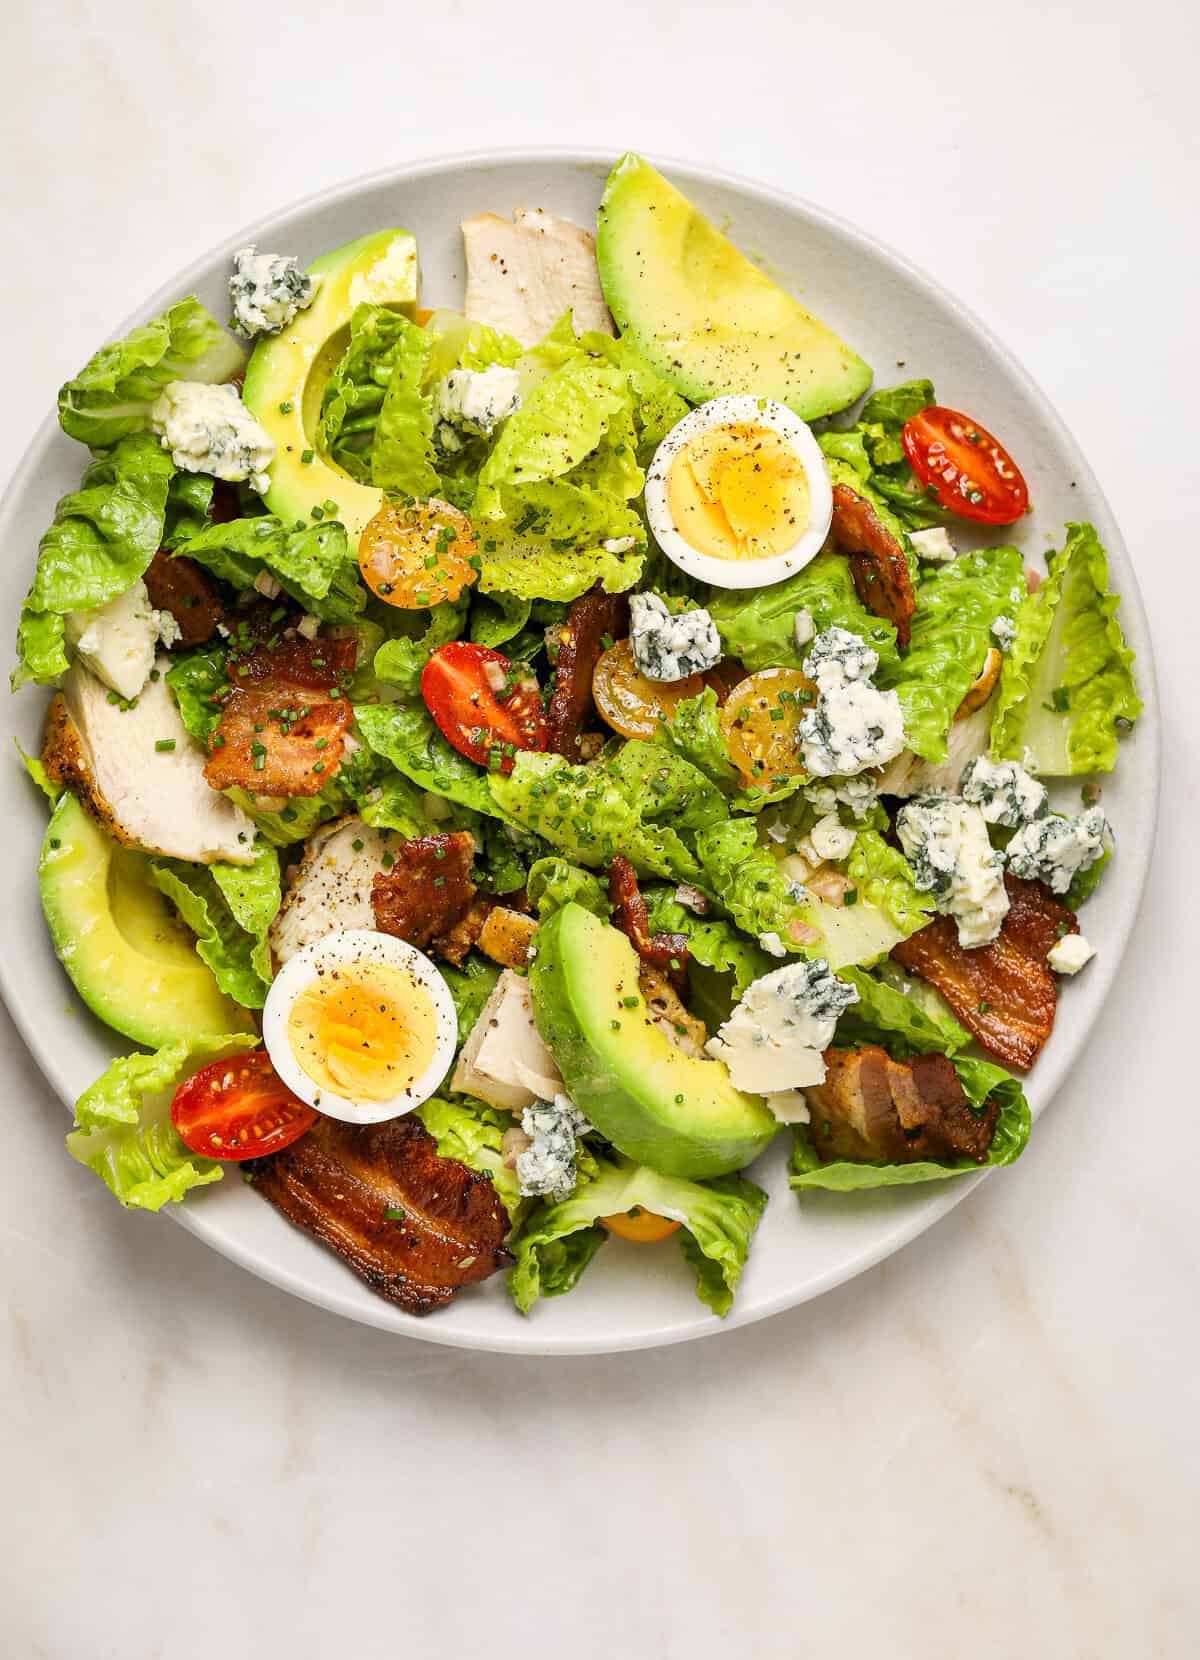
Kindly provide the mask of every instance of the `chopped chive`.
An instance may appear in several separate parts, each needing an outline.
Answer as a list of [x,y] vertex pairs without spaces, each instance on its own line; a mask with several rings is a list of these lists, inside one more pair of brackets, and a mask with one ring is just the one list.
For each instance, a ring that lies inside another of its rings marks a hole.
[[156,740],[155,745],[155,751],[162,753],[174,751],[176,747],[176,740],[169,738]]

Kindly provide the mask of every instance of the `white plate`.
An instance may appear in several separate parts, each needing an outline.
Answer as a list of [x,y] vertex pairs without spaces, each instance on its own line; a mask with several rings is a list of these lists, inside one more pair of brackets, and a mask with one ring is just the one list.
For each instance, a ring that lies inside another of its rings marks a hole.
[[[1079,1053],[1112,983],[1136,914],[1152,846],[1159,768],[1158,717],[1146,620],[1125,544],[1087,463],[1042,394],[986,329],[926,276],[860,232],[809,205],[729,176],[663,162],[666,171],[709,215],[874,365],[883,386],[915,374],[932,377],[942,402],[968,410],[1011,445],[1026,473],[1036,508],[1018,537],[1030,559],[1061,541],[1064,519],[1093,519],[1109,552],[1127,637],[1135,650],[1146,711],[1103,795],[1117,837],[1117,854],[1086,919],[1099,959],[1064,989],[1055,1032],[1027,1087],[1035,1115],[1043,1110]],[[483,1349],[556,1354],[622,1350],[686,1340],[723,1328],[695,1297],[690,1276],[671,1244],[652,1251],[612,1239],[570,1296],[541,1303],[528,1320],[512,1312],[499,1277],[421,1321],[374,1297],[341,1262],[291,1227],[234,1177],[192,1195],[169,1213],[218,1251],[283,1289],[355,1320],[438,1342]],[[538,205],[591,226],[611,157],[594,154],[524,153],[445,159],[375,175],[309,199],[232,237],[143,304],[119,332],[193,291],[220,317],[227,315],[226,279],[233,250],[249,241],[309,259],[379,226],[402,225],[419,236],[425,304],[459,304],[464,283],[458,221],[477,212]],[[980,1177],[859,1196],[811,1195],[801,1205],[785,1186],[785,1136],[753,1172],[772,1194],[727,1328],[765,1317],[818,1295],[874,1264],[925,1230],[973,1189]],[[45,820],[44,805],[18,767],[0,769],[0,796],[11,881],[0,981],[10,1011],[49,1082],[68,1105],[123,1045],[83,1009],[55,958],[40,911],[34,874]],[[0,508],[2,606],[11,639],[37,545],[59,495],[76,486],[86,455],[49,417],[31,445]],[[9,704],[10,724],[27,750],[38,748],[45,696],[28,688]],[[1020,1182],[1020,1163],[998,1179]],[[1025,1158],[1039,1157],[1036,1132]]]

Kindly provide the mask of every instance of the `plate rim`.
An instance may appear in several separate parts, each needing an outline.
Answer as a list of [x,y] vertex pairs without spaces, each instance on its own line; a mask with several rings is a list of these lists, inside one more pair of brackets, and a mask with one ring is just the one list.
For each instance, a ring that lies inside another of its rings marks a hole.
[[[1139,688],[1145,710],[1138,726],[1151,784],[1133,855],[1138,864],[1126,912],[1115,920],[1115,936],[1092,972],[1102,981],[1093,1020],[1064,1036],[1045,1058],[1053,1062],[1035,1119],[1050,1107],[1107,1001],[1141,911],[1155,845],[1161,792],[1162,731],[1153,640],[1136,570],[1110,503],[1077,439],[1034,376],[976,313],[921,266],[852,221],[797,194],[703,161],[639,151],[654,165],[675,178],[722,185],[794,217],[832,228],[872,260],[892,266],[986,345],[1033,402],[1054,433],[1086,495],[1106,519],[1105,546],[1121,568],[1120,602],[1136,623]],[[622,1337],[555,1336],[548,1324],[526,1324],[513,1312],[513,1330],[481,1337],[408,1316],[382,1301],[360,1304],[347,1294],[313,1286],[298,1272],[265,1258],[207,1225],[202,1207],[170,1206],[166,1214],[211,1249],[270,1285],[325,1311],[400,1336],[472,1351],[548,1357],[637,1351],[719,1336],[809,1302],[865,1272],[919,1237],[965,1200],[992,1171],[988,1169],[946,1182],[919,1207],[905,1208],[867,1247],[793,1291],[780,1291],[754,1307],[736,1305],[723,1320],[692,1309],[656,1329]],[[371,189],[443,173],[494,167],[542,165],[609,172],[619,153],[598,148],[518,146],[439,153],[361,173],[307,193],[251,221],[185,265],[125,316],[105,339],[119,338],[145,316],[153,315],[238,246],[269,234],[274,225],[295,215],[342,204]],[[53,1091],[70,1111],[74,1101],[9,987],[19,959],[0,952],[0,994],[30,1056]],[[60,430],[53,407],[34,431],[0,498],[0,536],[26,489],[31,472]]]

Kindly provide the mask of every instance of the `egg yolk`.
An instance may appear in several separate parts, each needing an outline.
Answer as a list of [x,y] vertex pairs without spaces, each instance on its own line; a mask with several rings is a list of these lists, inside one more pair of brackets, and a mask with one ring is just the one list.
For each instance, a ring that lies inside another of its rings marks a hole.
[[288,1040],[298,1064],[321,1090],[346,1098],[383,1101],[405,1094],[431,1062],[436,1047],[436,1011],[424,987],[402,969],[390,965],[366,962],[327,969],[296,997],[288,1017]]
[[759,559],[788,551],[804,533],[810,520],[809,488],[803,465],[780,432],[746,423],[710,428],[683,447],[672,463],[667,478],[668,505],[674,525],[682,537],[699,552],[727,560]]

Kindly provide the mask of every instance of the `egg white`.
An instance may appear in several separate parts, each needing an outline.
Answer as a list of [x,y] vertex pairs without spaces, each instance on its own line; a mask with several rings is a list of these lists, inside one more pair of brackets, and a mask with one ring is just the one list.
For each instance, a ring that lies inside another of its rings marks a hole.
[[[299,1098],[329,1116],[354,1124],[377,1123],[409,1113],[434,1093],[453,1062],[457,1038],[457,1017],[449,987],[433,963],[420,951],[396,937],[370,929],[337,930],[307,946],[290,957],[271,984],[262,1014],[263,1042],[277,1074]],[[307,990],[322,969],[375,963],[405,971],[429,996],[435,1011],[435,1040],[432,1061],[408,1089],[386,1101],[346,1098],[322,1088],[305,1071],[294,1054],[288,1035],[288,1019],[297,997]]]
[[[671,430],[659,445],[645,477],[645,510],[653,535],[667,557],[688,575],[717,587],[736,589],[766,586],[783,580],[807,564],[822,549],[832,518],[832,487],[826,461],[808,425],[782,403],[750,395],[730,395],[715,398],[697,407]],[[809,491],[810,517],[808,526],[789,549],[760,559],[725,560],[697,550],[681,535],[672,517],[668,497],[668,473],[678,453],[702,433],[714,427],[737,424],[756,425],[780,433],[802,466]]]

